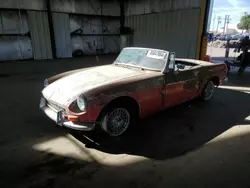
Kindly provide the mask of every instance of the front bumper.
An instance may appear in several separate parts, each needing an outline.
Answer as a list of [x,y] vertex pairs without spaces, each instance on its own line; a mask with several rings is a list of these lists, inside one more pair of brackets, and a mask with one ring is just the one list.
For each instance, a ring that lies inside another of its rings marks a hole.
[[40,103],[40,108],[48,117],[59,125],[62,126],[72,129],[80,131],[90,131],[94,129],[95,127],[95,123],[93,122],[84,123],[80,122],[74,123],[76,122],[69,121],[62,110],[57,110],[52,108],[48,105],[47,104],[45,99],[43,98],[41,98]]

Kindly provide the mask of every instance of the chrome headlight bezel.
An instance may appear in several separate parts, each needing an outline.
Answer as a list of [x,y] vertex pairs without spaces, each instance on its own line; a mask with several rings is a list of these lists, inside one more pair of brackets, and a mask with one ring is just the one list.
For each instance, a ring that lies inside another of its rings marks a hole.
[[84,112],[88,109],[87,108],[88,103],[86,97],[82,95],[79,95],[76,100],[77,105],[79,109],[83,112]]
[[50,84],[49,83],[48,79],[45,79],[44,82],[44,87],[46,87]]

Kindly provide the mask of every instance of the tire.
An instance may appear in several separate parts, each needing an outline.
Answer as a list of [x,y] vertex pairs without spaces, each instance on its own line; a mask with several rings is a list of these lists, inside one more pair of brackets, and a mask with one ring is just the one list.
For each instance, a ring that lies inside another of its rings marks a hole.
[[123,135],[130,128],[133,123],[135,119],[135,115],[134,115],[132,110],[124,105],[120,105],[122,106],[111,107],[106,110],[103,114],[100,124],[101,129],[110,136],[115,137],[117,137]]
[[201,95],[201,99],[204,101],[207,101],[211,99],[213,95],[215,88],[214,82],[210,80],[210,81],[207,82],[203,90]]

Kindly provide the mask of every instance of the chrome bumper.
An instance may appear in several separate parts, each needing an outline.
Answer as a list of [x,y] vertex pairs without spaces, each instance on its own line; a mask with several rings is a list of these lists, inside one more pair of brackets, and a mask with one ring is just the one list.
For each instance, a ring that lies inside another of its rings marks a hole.
[[95,127],[95,123],[79,123],[77,124],[73,122],[67,120],[63,113],[60,111],[56,111],[47,106],[45,102],[41,98],[40,104],[40,108],[48,117],[59,125],[62,126],[72,129],[80,131],[90,131],[94,129]]

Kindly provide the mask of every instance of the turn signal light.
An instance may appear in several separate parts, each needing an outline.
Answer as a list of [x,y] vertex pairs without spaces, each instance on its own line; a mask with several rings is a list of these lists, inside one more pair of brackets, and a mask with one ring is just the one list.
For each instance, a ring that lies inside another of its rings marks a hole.
[[78,121],[78,116],[71,116],[71,115],[67,117],[68,121],[70,121],[74,122]]

